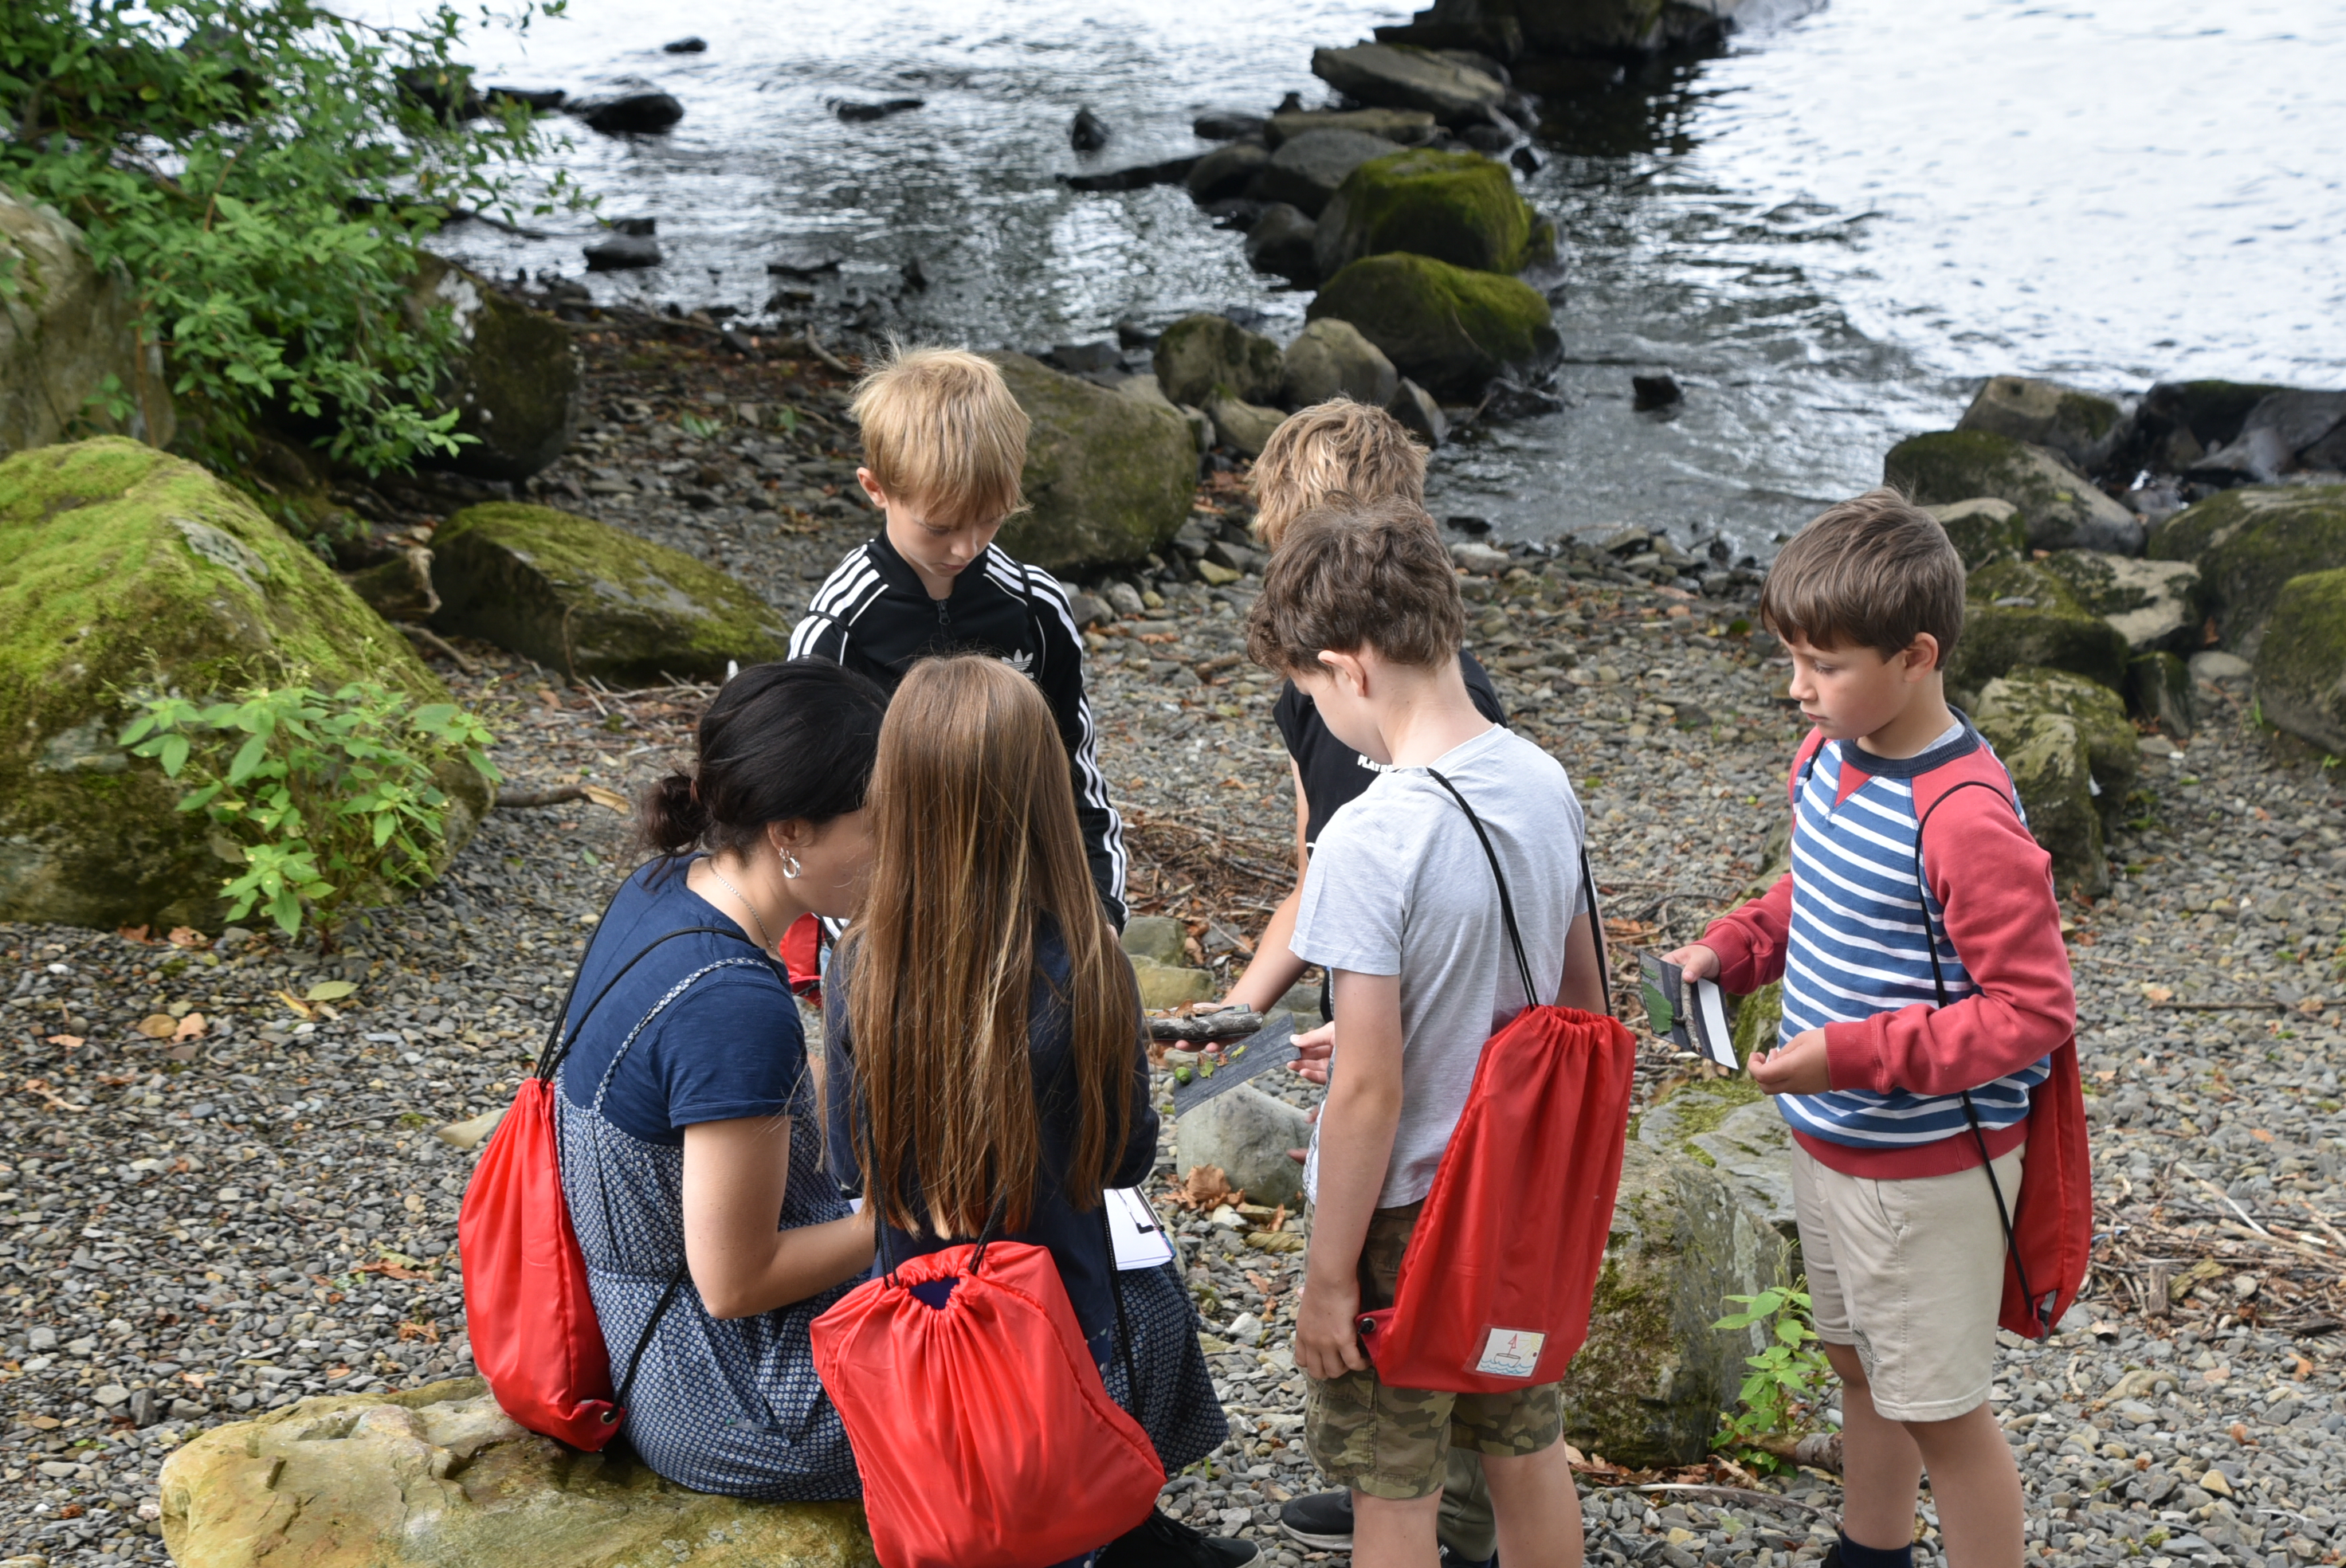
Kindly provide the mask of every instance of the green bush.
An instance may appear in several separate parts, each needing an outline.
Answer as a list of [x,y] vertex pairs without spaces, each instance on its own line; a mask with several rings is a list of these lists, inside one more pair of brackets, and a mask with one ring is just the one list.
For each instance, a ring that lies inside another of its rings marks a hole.
[[1760,1353],[1745,1358],[1750,1370],[1739,1391],[1738,1411],[1723,1412],[1724,1427],[1714,1439],[1714,1447],[1735,1450],[1765,1470],[1780,1467],[1782,1461],[1763,1445],[1767,1439],[1795,1434],[1813,1410],[1824,1381],[1833,1375],[1810,1325],[1811,1299],[1802,1280],[1794,1287],[1771,1288],[1754,1296],[1727,1297],[1748,1309],[1718,1320],[1712,1327],[1720,1330],[1743,1330],[1764,1323],[1771,1341]]
[[[445,2],[416,26],[376,27],[296,0],[15,0],[0,12],[0,184],[56,207],[84,229],[98,260],[126,267],[136,290],[142,339],[164,349],[171,392],[193,405],[197,453],[227,467],[261,412],[322,430],[333,456],[375,473],[455,449],[455,410],[440,408],[436,393],[455,337],[446,310],[418,318],[405,308],[418,243],[459,208],[513,209],[512,182],[523,165],[552,145],[520,105],[481,105],[454,56],[464,23]],[[519,0],[519,12],[493,19],[516,26],[559,13],[564,0]],[[571,199],[571,187],[557,174],[537,212]]]
[[204,812],[225,837],[217,847],[241,868],[221,884],[232,921],[260,908],[289,935],[297,934],[307,915],[332,932],[340,908],[430,881],[450,799],[434,780],[436,769],[454,760],[471,767],[494,785],[499,776],[484,750],[493,738],[477,717],[450,702],[412,707],[408,698],[375,683],[360,681],[324,695],[303,685],[251,690],[241,701],[200,705],[173,695],[146,697],[120,739],[136,756],[158,759],[167,776],[189,783],[178,809]]

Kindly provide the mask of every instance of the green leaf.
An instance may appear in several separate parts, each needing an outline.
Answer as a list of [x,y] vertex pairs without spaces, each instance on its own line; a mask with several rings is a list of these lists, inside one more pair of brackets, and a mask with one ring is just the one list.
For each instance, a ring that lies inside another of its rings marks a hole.
[[187,762],[190,748],[189,739],[184,735],[173,734],[163,738],[160,749],[160,759],[163,769],[167,776],[176,779]]
[[261,764],[266,756],[268,738],[266,732],[253,734],[240,746],[230,763],[226,780],[232,786],[244,783]]
[[328,1002],[336,1001],[355,993],[359,988],[356,983],[344,980],[332,980],[316,983],[304,993],[305,1000],[315,1002]]

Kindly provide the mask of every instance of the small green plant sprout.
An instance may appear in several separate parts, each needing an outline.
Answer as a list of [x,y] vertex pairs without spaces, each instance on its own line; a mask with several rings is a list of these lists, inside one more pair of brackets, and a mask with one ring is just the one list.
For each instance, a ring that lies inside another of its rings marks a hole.
[[471,768],[494,787],[499,777],[485,750],[493,738],[476,716],[449,702],[412,705],[409,698],[373,682],[354,682],[327,695],[302,685],[251,689],[238,701],[198,704],[174,695],[143,697],[120,741],[186,787],[178,809],[203,812],[215,828],[214,848],[239,869],[221,884],[230,920],[238,921],[258,908],[291,937],[309,919],[332,936],[342,911],[429,881],[450,801],[434,779],[435,769],[453,760]]
[[719,433],[722,427],[719,421],[688,412],[679,413],[678,423],[687,434],[698,440],[706,440]]
[[1723,1427],[1714,1440],[1714,1447],[1732,1450],[1761,1470],[1783,1469],[1791,1441],[1810,1424],[1823,1383],[1832,1374],[1810,1323],[1812,1305],[1803,1279],[1793,1286],[1771,1288],[1754,1295],[1726,1298],[1747,1309],[1716,1321],[1714,1329],[1735,1331],[1764,1324],[1771,1342],[1760,1353],[1745,1358],[1749,1371],[1739,1394],[1739,1410],[1723,1413]]

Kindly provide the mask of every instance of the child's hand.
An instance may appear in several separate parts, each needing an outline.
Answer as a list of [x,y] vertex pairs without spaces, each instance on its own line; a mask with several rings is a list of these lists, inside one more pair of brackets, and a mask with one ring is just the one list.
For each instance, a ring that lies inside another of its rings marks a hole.
[[1347,1371],[1366,1369],[1371,1363],[1359,1343],[1355,1320],[1359,1313],[1360,1297],[1357,1280],[1350,1278],[1332,1282],[1306,1281],[1299,1307],[1294,1347],[1296,1361],[1310,1376],[1324,1380],[1339,1377]]
[[1715,980],[1721,970],[1716,951],[1696,942],[1662,955],[1663,962],[1678,966],[1685,980]]
[[1771,1053],[1753,1054],[1748,1067],[1754,1083],[1769,1095],[1818,1095],[1831,1088],[1825,1036],[1821,1029],[1809,1029]]
[[1297,1057],[1290,1064],[1292,1070],[1309,1081],[1322,1084],[1328,1082],[1333,1043],[1333,1025],[1331,1022],[1293,1036]]

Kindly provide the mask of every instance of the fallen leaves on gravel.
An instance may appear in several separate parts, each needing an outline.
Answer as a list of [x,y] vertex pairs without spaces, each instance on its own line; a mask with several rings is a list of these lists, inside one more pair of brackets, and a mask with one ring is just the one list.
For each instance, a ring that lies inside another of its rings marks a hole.
[[164,1013],[155,1013],[143,1018],[135,1027],[136,1032],[151,1039],[169,1039],[177,1033],[178,1021]]

